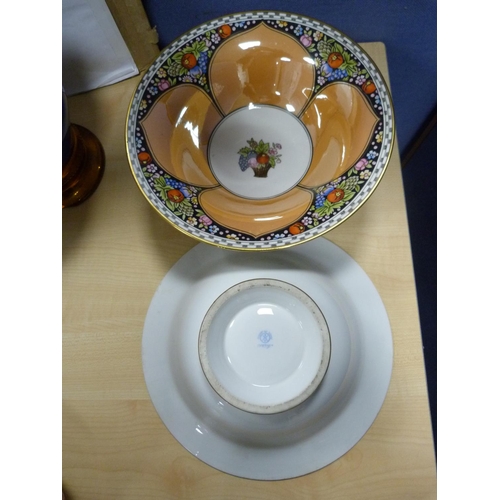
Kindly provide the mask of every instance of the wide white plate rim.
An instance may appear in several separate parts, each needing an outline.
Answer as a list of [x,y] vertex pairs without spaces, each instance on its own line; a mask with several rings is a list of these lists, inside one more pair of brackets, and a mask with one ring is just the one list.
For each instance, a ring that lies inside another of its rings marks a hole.
[[[303,245],[270,255],[230,252],[203,244],[197,245],[176,263],[163,279],[151,302],[145,321],[143,340],[143,363],[145,380],[153,403],[160,417],[173,435],[187,450],[211,466],[237,476],[255,479],[285,479],[313,472],[333,462],[354,446],[368,430],[383,404],[390,382],[393,352],[390,325],[382,300],[370,279],[358,264],[340,248],[322,237]],[[278,420],[281,415],[251,415],[223,404],[205,379],[201,369],[190,361],[192,354],[197,359],[197,332],[193,332],[193,326],[204,317],[204,311],[228,286],[252,277],[266,277],[284,280],[284,274],[290,283],[302,289],[311,296],[325,313],[325,304],[339,309],[346,316],[354,345],[348,387],[337,391],[332,401],[328,401],[328,373],[315,396],[287,414],[291,422],[299,422],[295,427]],[[188,365],[190,373],[180,379],[183,367]],[[221,432],[221,418],[225,418],[225,427]],[[262,432],[255,431],[259,424]],[[282,434],[275,432],[283,427]],[[334,307],[332,297],[337,303]]]

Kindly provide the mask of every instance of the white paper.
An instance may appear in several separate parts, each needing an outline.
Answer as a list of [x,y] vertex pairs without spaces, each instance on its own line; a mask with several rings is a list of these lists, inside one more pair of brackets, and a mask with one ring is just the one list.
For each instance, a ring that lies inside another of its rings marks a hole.
[[138,74],[138,69],[122,37],[104,0],[63,0],[62,52],[63,57],[62,66],[63,86],[68,96],[115,83]]

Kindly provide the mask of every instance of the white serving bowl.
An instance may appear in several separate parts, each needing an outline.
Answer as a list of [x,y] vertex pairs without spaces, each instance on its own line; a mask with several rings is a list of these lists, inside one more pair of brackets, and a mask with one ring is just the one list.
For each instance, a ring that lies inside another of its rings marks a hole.
[[[282,252],[272,252],[264,258],[257,252],[228,252],[203,244],[197,245],[179,260],[167,274],[155,293],[145,320],[142,349],[144,376],[151,399],[160,417],[174,437],[197,458],[222,471],[241,477],[264,480],[275,480],[295,477],[315,471],[337,459],[353,447],[369,429],[382,405],[387,392],[391,376],[393,348],[390,324],[382,301],[374,285],[358,264],[337,246],[319,237],[307,245],[301,245]],[[200,329],[208,310],[224,292],[243,282],[263,278],[289,283],[303,291],[316,303],[324,315],[331,337],[330,363],[322,382],[304,402],[287,411],[266,415],[244,411],[230,404],[212,388],[202,368],[198,351]]]

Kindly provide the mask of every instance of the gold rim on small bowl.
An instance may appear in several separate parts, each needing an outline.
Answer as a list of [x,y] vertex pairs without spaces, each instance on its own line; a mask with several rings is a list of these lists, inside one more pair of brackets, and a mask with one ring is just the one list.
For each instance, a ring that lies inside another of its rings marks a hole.
[[233,406],[247,412],[265,415],[280,413],[296,407],[312,396],[322,382],[330,363],[331,343],[329,328],[322,312],[312,298],[299,288],[289,283],[277,279],[261,278],[241,282],[228,289],[218,297],[206,313],[200,328],[198,350],[201,367],[209,383],[218,395]]
[[143,194],[156,211],[180,231],[200,241],[226,248],[242,250],[269,250],[289,247],[311,240],[338,226],[362,206],[380,182],[391,156],[395,136],[393,108],[388,88],[378,68],[362,48],[336,29],[308,17],[280,12],[249,12],[226,16],[198,26],[166,47],[141,80],[130,103],[126,127],[127,153],[132,173]]

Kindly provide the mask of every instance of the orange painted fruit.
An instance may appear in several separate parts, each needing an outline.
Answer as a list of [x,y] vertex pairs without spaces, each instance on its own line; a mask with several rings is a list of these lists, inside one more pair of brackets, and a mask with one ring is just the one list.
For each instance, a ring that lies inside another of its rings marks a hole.
[[337,188],[331,192],[327,195],[327,199],[330,203],[334,203],[339,201],[343,199],[345,195],[345,193],[343,189]]
[[197,60],[193,53],[188,53],[184,55],[183,56],[181,60],[181,64],[184,68],[188,69],[192,69],[196,66]]
[[330,67],[334,68],[338,68],[343,64],[344,60],[341,54],[337,52],[332,52],[328,57],[328,58],[327,62]]
[[260,164],[267,164],[269,161],[269,156],[265,153],[259,153],[256,158],[257,162]]
[[141,163],[145,165],[151,162],[152,158],[151,157],[148,153],[144,152],[142,152],[138,154],[138,158]]
[[174,203],[179,203],[183,201],[184,200],[184,196],[182,192],[176,189],[172,189],[167,192],[167,196],[170,201]]
[[367,94],[371,94],[376,91],[376,87],[374,83],[372,81],[368,80],[362,85],[362,87],[363,91]]
[[218,28],[218,33],[221,38],[226,38],[230,36],[231,32],[232,31],[230,26],[226,24]]
[[299,234],[305,231],[306,228],[305,227],[302,223],[295,223],[289,227],[289,230],[290,234],[295,235]]

